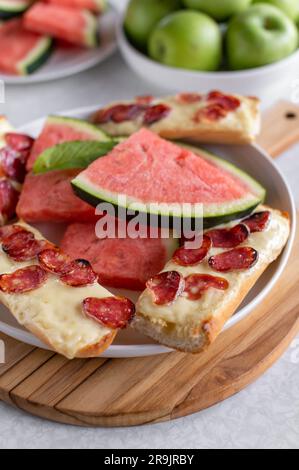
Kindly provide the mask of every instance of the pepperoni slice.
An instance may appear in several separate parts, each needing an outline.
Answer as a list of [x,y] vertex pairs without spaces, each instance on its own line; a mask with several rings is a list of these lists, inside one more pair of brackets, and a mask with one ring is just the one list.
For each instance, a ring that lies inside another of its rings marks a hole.
[[40,246],[37,240],[35,240],[34,234],[24,229],[13,233],[4,239],[2,244],[2,248],[5,253],[11,258],[18,262],[31,260],[36,257],[40,250]]
[[172,303],[182,292],[184,288],[184,281],[182,277],[178,272],[174,271],[170,271],[168,272],[163,272],[150,279],[146,284],[147,288],[152,292],[154,298],[154,302],[158,305],[166,305]]
[[9,180],[5,179],[0,179],[0,218],[2,223],[13,218],[15,214],[16,207],[18,202],[20,193],[15,189]]
[[146,95],[142,96],[137,96],[135,99],[136,103],[138,104],[147,105],[151,104],[154,99],[155,98],[151,95]]
[[29,156],[29,151],[25,150],[21,151],[16,150],[9,146],[7,146],[0,150],[0,159],[1,167],[5,175],[14,180],[18,182],[23,183],[26,175],[26,163]]
[[227,111],[225,110],[220,106],[216,104],[214,105],[209,105],[197,111],[194,116],[193,119],[196,123],[198,123],[202,121],[217,121],[223,118],[227,115]]
[[13,224],[15,225],[9,225],[1,227],[0,228],[0,240],[2,241],[3,239],[8,237],[14,233],[25,230],[19,225]]
[[70,286],[75,287],[82,287],[91,284],[95,283],[98,279],[97,274],[93,270],[90,264],[87,260],[79,259],[78,260],[72,261],[69,265],[67,271],[60,276],[60,280],[64,283]]
[[182,247],[176,250],[173,256],[173,261],[178,264],[182,266],[192,266],[197,264],[203,261],[206,257],[211,246],[211,240],[207,235],[203,236],[203,241],[201,247],[197,249],[189,249]]
[[185,289],[184,291],[187,295],[188,299],[193,300],[199,300],[202,296],[204,292],[210,288],[213,288],[221,290],[228,290],[229,284],[226,279],[205,274],[192,274],[185,278]]
[[112,121],[116,123],[119,123],[137,118],[144,110],[146,106],[139,104],[119,104],[121,105],[116,105],[109,108],[104,109],[97,112],[94,119],[96,123],[101,124],[108,123],[106,122]]
[[227,111],[232,111],[238,108],[241,104],[240,100],[237,98],[231,95],[224,94],[220,91],[214,90],[209,93],[207,99]]
[[243,270],[248,269],[254,266],[258,259],[258,252],[254,249],[250,247],[241,247],[228,251],[224,252],[220,254],[213,256],[209,259],[209,263],[210,267],[216,271],[223,272],[227,272],[235,270]]
[[48,276],[46,272],[40,267],[36,265],[32,265],[18,270],[10,274],[2,274],[0,277],[0,290],[6,293],[14,294],[19,293],[23,293],[31,291],[40,287],[46,282]]
[[246,225],[250,231],[251,233],[264,231],[267,227],[269,223],[271,218],[271,214],[270,211],[263,211],[261,212],[257,212],[255,213],[251,216],[243,220],[242,223]]
[[30,150],[34,142],[34,139],[29,136],[24,134],[12,133],[6,133],[5,136],[5,140],[6,144],[10,146],[13,149],[17,151]]
[[168,106],[164,104],[159,104],[150,107],[146,110],[143,121],[145,125],[149,125],[153,124],[158,121],[159,121],[168,116],[171,110],[172,109]]
[[215,229],[207,232],[206,234],[211,240],[214,247],[219,248],[234,248],[244,242],[248,238],[249,234],[249,230],[246,225],[239,224],[234,227],[230,229]]
[[64,274],[68,272],[70,268],[71,259],[58,248],[53,248],[45,249],[39,253],[38,258],[39,262],[43,269],[52,273],[59,274]]
[[202,95],[201,95],[197,93],[181,93],[176,96],[176,99],[179,103],[184,104],[190,104],[194,103],[199,102],[202,100]]
[[95,298],[90,297],[85,299],[83,302],[83,312],[88,316],[99,322],[106,327],[113,329],[125,329],[133,319],[135,312],[135,306],[129,299],[120,297]]

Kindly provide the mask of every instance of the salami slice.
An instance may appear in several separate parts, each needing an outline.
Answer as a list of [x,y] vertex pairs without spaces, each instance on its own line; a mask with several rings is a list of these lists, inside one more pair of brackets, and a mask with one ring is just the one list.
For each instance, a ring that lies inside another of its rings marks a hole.
[[122,104],[116,105],[106,109],[101,110],[97,112],[95,118],[94,118],[96,123],[101,124],[108,123],[106,122],[112,121],[116,123],[120,123],[129,120],[135,119],[144,111],[145,107],[144,105],[136,103],[137,104]]
[[228,251],[224,252],[220,254],[213,256],[209,259],[209,263],[210,267],[216,271],[223,272],[227,272],[235,270],[242,270],[249,269],[255,265],[258,259],[258,252],[254,249],[250,247],[241,247]]
[[202,100],[202,95],[201,95],[197,93],[181,93],[177,95],[176,96],[176,100],[181,104],[191,104],[199,102]]
[[182,276],[178,272],[174,271],[170,271],[168,272],[163,272],[150,279],[147,283],[147,288],[151,291],[153,295],[154,301],[157,305],[166,305],[171,303],[175,301],[178,296],[183,292],[184,286],[184,281]]
[[34,139],[24,134],[12,133],[6,133],[5,136],[5,140],[6,144],[10,146],[13,149],[17,151],[30,150],[34,142]]
[[241,243],[245,242],[249,235],[249,230],[245,224],[239,224],[234,227],[230,229],[215,229],[207,232],[206,234],[211,240],[214,247],[219,248],[234,248],[241,244]]
[[1,227],[0,228],[0,241],[8,237],[14,233],[24,230],[22,226],[18,225],[14,224],[15,225],[8,225]]
[[43,285],[46,281],[48,275],[42,268],[37,265],[33,265],[18,270],[10,274],[2,274],[0,277],[0,290],[6,293],[15,294],[23,293],[31,291],[37,289]]
[[199,300],[202,296],[204,292],[210,288],[213,288],[221,290],[227,290],[229,286],[229,282],[223,278],[205,274],[192,274],[185,278],[185,288],[184,292],[186,293],[188,299],[193,300]]
[[270,211],[260,211],[262,212],[257,212],[255,213],[251,216],[243,220],[242,223],[246,225],[250,231],[251,233],[264,231],[267,227],[269,223],[271,218],[271,214]]
[[194,122],[199,123],[202,121],[210,121],[212,122],[217,121],[223,118],[227,115],[227,111],[220,106],[216,104],[212,104],[200,109],[195,113],[194,118],[193,117]]
[[207,96],[208,100],[209,101],[223,109],[227,111],[233,111],[238,108],[241,104],[240,100],[234,96],[228,95],[216,90],[209,92],[208,97]]
[[160,104],[149,107],[148,109],[147,109],[144,115],[143,121],[145,125],[149,125],[154,124],[154,123],[163,119],[168,116],[171,110],[172,109],[168,106],[164,104]]
[[135,314],[135,306],[129,299],[120,297],[109,297],[100,299],[90,297],[92,298],[86,298],[83,302],[83,311],[87,316],[92,318],[102,324],[102,325],[112,329],[125,329],[133,319]]
[[178,264],[182,266],[192,266],[197,264],[203,261],[206,257],[208,253],[211,246],[211,240],[208,236],[204,235],[202,244],[200,248],[196,249],[189,249],[182,247],[176,250],[173,256],[173,261]]
[[81,287],[95,283],[98,279],[97,274],[93,270],[89,262],[82,259],[77,260],[73,261],[69,264],[69,267],[66,273],[64,273],[60,276],[60,280],[64,283],[70,286],[75,287]]
[[52,273],[59,274],[63,274],[67,273],[70,269],[70,265],[71,261],[70,257],[64,253],[58,248],[48,248],[50,249],[45,249],[39,253],[38,258],[40,264],[43,269]]
[[19,262],[24,261],[28,261],[34,259],[38,254],[40,250],[39,242],[35,239],[34,234],[24,229],[11,234],[2,241],[2,248],[5,253],[11,258]]

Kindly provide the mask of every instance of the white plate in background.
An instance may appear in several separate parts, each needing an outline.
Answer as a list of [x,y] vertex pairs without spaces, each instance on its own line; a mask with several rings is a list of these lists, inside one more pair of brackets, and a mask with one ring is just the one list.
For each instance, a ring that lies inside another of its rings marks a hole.
[[[267,203],[275,208],[290,212],[292,223],[290,239],[281,256],[264,273],[246,297],[234,315],[226,324],[225,329],[230,328],[251,313],[264,299],[273,287],[282,273],[287,263],[295,236],[296,214],[294,201],[288,185],[281,173],[272,160],[258,146],[252,145],[237,146],[227,145],[204,145],[205,148],[230,161],[246,171],[264,185],[267,190]],[[170,350],[141,335],[129,327],[128,329],[117,334],[116,341],[100,356],[110,358],[117,358],[149,356],[169,352]],[[33,335],[18,325],[10,313],[4,306],[0,306],[0,331],[22,342],[46,349],[49,349]],[[39,230],[54,242],[58,242],[62,236],[64,228],[61,224],[47,224],[36,225]],[[31,122],[18,130],[36,137],[41,131],[45,118]],[[85,119],[99,107],[89,107],[58,113],[63,115]],[[133,301],[137,299],[139,293],[108,288],[113,292],[130,297]]]

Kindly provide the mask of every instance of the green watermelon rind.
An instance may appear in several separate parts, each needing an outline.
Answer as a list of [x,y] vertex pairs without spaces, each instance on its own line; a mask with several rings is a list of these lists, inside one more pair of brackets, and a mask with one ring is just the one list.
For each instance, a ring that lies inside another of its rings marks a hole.
[[98,22],[97,17],[92,14],[91,12],[87,11],[83,11],[82,14],[84,15],[86,23],[84,34],[84,44],[89,47],[97,47],[99,44],[100,38],[98,32]]
[[[204,204],[203,209],[204,228],[207,228],[244,217],[252,212],[260,203],[264,202],[266,191],[260,184],[246,173],[238,168],[234,165],[220,158],[192,146],[185,146],[201,155],[204,153],[207,159],[239,178],[249,187],[253,194],[249,193],[245,197],[220,204],[221,203]],[[162,217],[181,218],[185,217],[189,219],[190,215],[168,211],[161,210],[158,203],[155,208],[151,207],[147,207],[146,203],[139,201],[126,195],[126,199],[127,205],[121,205],[117,199],[120,195],[95,186],[89,182],[80,174],[72,181],[72,186],[76,194],[82,199],[96,207],[101,201],[110,203],[116,207],[120,207],[125,208],[129,205],[131,209],[141,213],[157,215]],[[191,219],[201,218],[203,212],[197,212],[195,207]],[[167,206],[171,208],[171,204]]]
[[29,7],[31,3],[30,1],[26,0],[21,1],[13,5],[9,0],[0,0],[0,19],[9,19],[20,15],[24,13]]
[[47,117],[46,125],[57,125],[66,126],[70,127],[75,130],[78,130],[78,132],[84,132],[94,138],[94,140],[105,142],[106,141],[111,141],[111,137],[106,133],[100,129],[96,126],[84,120],[63,116],[55,115],[51,115]]
[[43,36],[38,42],[34,48],[28,53],[26,57],[21,60],[16,66],[17,70],[20,75],[28,75],[34,72],[45,63],[50,56],[52,52],[53,48],[53,39],[47,36]]

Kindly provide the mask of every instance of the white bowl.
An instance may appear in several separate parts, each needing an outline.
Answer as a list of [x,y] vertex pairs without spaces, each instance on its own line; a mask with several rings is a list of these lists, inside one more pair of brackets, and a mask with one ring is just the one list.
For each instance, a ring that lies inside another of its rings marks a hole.
[[179,91],[177,90],[207,92],[213,89],[220,89],[225,92],[259,96],[266,102],[285,95],[287,91],[291,92],[291,88],[294,84],[295,79],[298,75],[299,65],[299,50],[286,58],[278,62],[258,68],[239,71],[199,72],[182,69],[166,66],[150,59],[150,58],[141,53],[130,44],[124,32],[123,19],[118,23],[117,30],[117,36],[118,44],[124,58],[130,67],[139,75],[144,79],[150,81],[159,86],[169,90]]

